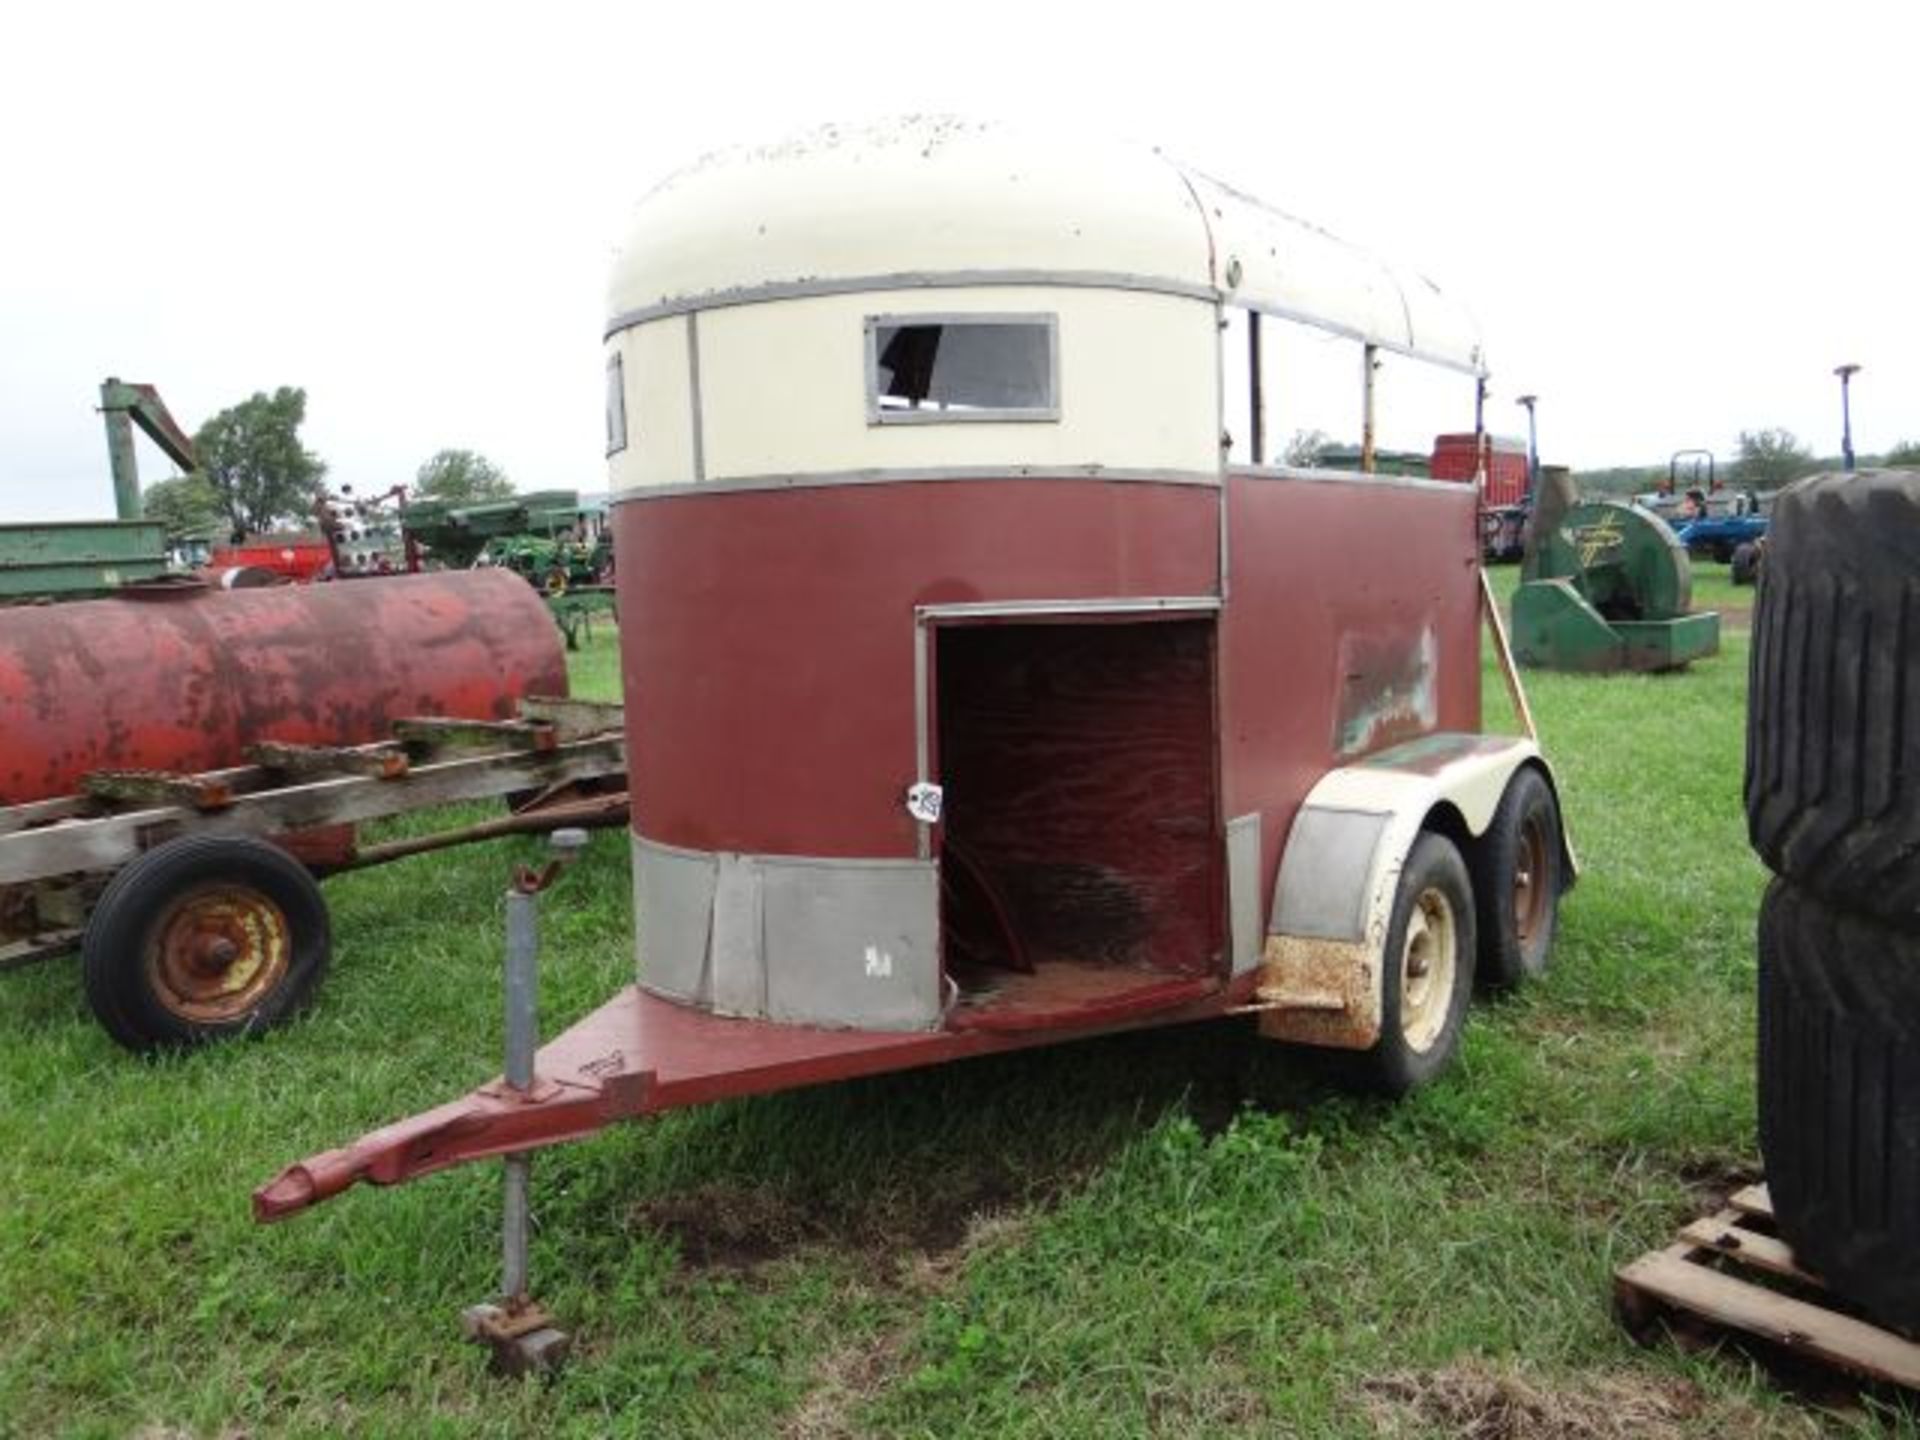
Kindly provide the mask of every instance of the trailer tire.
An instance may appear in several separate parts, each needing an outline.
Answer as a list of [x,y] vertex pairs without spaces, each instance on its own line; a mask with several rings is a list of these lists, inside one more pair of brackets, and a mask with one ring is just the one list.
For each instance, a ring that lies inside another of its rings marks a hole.
[[1789,881],[1773,880],[1759,918],[1758,1124],[1776,1222],[1801,1264],[1886,1323],[1920,1327],[1920,1103],[1920,938],[1839,910]]
[[1783,491],[1774,508],[1752,636],[1745,800],[1751,844],[1770,869],[1847,908],[1906,925],[1920,924],[1920,699],[1920,472],[1887,470],[1813,477]]
[[1547,971],[1556,932],[1558,899],[1564,887],[1564,858],[1559,807],[1551,786],[1539,770],[1529,765],[1518,770],[1509,782],[1487,830],[1474,852],[1472,870],[1479,949],[1476,975],[1484,988],[1494,991],[1511,990]]
[[1431,1081],[1447,1067],[1456,1052],[1472,991],[1475,965],[1475,908],[1470,873],[1455,844],[1439,833],[1423,832],[1417,839],[1402,870],[1394,900],[1382,967],[1381,1034],[1372,1049],[1354,1057],[1361,1083],[1386,1095],[1400,1096]]
[[308,1001],[330,961],[330,926],[324,899],[311,873],[284,851],[259,839],[188,835],[160,845],[122,868],[108,884],[87,925],[82,942],[83,982],[95,1017],[118,1043],[140,1054],[262,1032],[292,1015]]

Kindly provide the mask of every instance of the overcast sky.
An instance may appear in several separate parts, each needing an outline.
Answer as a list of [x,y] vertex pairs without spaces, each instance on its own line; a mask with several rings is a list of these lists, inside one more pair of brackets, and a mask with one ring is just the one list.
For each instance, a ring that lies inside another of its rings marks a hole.
[[[931,111],[1056,123],[1152,142],[1282,208],[1418,268],[1464,299],[1481,323],[1494,376],[1494,428],[1521,430],[1513,395],[1537,391],[1544,458],[1585,466],[1659,461],[1681,446],[1730,451],[1739,429],[1785,425],[1823,453],[1839,449],[1838,362],[1855,361],[1855,444],[1867,452],[1920,436],[1920,288],[1915,285],[1918,4],[1313,4],[725,4],[17,5],[6,20],[7,78],[0,90],[0,520],[108,516],[113,501],[95,395],[106,374],[154,382],[187,428],[254,391],[292,383],[309,391],[307,438],[339,482],[385,489],[442,446],[479,449],[526,488],[603,487],[601,324],[606,266],[629,205],[664,174],[709,149],[839,120]],[[143,442],[144,479],[170,470]]]

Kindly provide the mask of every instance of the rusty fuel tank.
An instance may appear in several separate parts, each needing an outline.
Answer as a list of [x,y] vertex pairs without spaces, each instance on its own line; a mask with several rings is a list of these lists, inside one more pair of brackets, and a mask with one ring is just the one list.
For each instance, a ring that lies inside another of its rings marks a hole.
[[243,764],[245,745],[264,739],[310,744],[356,744],[387,738],[391,721],[410,716],[510,719],[523,695],[565,695],[567,680],[561,636],[541,599],[521,577],[505,569],[449,572],[317,585],[228,590],[197,586],[136,587],[105,600],[0,609],[0,807],[73,793],[86,772],[104,769],[205,770]]

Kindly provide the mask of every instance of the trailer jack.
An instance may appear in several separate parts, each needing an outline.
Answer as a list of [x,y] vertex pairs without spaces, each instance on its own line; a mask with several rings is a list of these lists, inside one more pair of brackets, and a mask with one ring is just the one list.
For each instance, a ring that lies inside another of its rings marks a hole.
[[[462,1314],[462,1329],[469,1340],[489,1346],[495,1372],[512,1376],[553,1373],[570,1350],[571,1338],[529,1293],[529,1255],[531,1152],[510,1152],[503,1158],[503,1273],[500,1300],[468,1307]],[[518,867],[506,896],[505,1024],[505,1088],[517,1098],[531,1098],[535,1088],[534,1060],[538,1041],[538,897],[588,842],[584,829],[559,829],[550,836],[553,858],[542,868]]]

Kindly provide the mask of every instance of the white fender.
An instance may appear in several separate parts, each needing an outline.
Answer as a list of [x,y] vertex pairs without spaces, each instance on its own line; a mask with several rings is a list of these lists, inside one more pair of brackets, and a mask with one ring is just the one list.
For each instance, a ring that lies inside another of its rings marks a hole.
[[[1535,741],[1521,738],[1442,732],[1382,751],[1357,764],[1330,770],[1312,789],[1294,819],[1282,855],[1256,999],[1262,1033],[1271,1038],[1348,1049],[1370,1049],[1380,1035],[1384,952],[1399,878],[1416,839],[1438,807],[1450,806],[1473,838],[1484,834],[1512,777],[1524,765],[1537,766],[1553,784],[1552,772]],[[1562,834],[1569,884],[1575,871],[1572,849]]]

